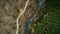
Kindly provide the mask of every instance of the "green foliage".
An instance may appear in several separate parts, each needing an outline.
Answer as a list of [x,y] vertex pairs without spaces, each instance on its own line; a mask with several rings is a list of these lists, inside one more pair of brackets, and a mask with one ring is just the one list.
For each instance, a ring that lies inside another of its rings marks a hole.
[[37,21],[37,24],[39,21],[39,26],[38,24],[36,25],[34,34],[60,34],[60,27],[59,29],[60,23],[60,0],[46,0],[45,12],[47,12],[48,16],[45,18],[41,18],[43,19],[39,18]]

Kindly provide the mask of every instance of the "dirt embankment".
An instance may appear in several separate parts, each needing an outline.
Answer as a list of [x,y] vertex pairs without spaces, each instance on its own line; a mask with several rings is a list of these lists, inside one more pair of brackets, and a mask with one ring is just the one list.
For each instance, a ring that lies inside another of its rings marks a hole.
[[[0,34],[15,34],[16,31],[16,19],[20,11],[20,9],[23,9],[25,5],[26,0],[0,0]],[[20,22],[19,22],[20,26],[22,26],[23,23],[23,25],[26,24],[24,23],[26,21],[26,19],[29,19],[30,16],[32,16],[32,14],[34,14],[34,12],[36,9],[37,8],[37,5],[38,5],[37,2],[35,0],[30,0],[27,10],[26,10],[25,14],[21,17]],[[22,22],[22,23],[21,22]],[[20,28],[21,28],[21,27]]]

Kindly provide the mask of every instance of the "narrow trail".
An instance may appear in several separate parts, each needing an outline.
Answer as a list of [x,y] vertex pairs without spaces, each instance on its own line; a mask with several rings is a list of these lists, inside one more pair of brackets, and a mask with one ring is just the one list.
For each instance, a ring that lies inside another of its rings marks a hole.
[[26,21],[25,30],[24,34],[30,34],[28,33],[29,31],[29,23],[30,25],[38,14],[39,10],[41,10],[45,2],[45,0],[39,0],[39,5],[37,9],[35,14],[28,20]]
[[18,34],[19,28],[19,22],[18,24],[19,20],[19,19],[25,12],[29,2],[29,0],[27,0],[24,8],[19,14],[16,20],[17,30],[16,29],[16,34]]

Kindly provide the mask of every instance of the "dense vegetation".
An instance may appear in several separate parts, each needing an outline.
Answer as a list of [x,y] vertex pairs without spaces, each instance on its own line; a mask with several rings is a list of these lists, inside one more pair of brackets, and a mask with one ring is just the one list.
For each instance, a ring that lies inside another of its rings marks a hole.
[[60,27],[59,29],[60,23],[60,0],[46,0],[46,3],[44,12],[46,12],[47,16],[46,18],[41,18],[43,19],[39,18],[37,21],[38,24],[33,28],[35,28],[34,31],[35,29],[34,34],[59,34],[60,32]]

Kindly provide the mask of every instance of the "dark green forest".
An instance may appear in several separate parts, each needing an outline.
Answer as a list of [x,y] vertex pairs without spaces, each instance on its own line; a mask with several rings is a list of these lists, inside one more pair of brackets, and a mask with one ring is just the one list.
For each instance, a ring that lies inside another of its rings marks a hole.
[[43,19],[39,18],[37,21],[37,23],[40,23],[38,24],[34,27],[35,32],[34,30],[34,34],[60,34],[60,26],[59,28],[60,24],[60,0],[46,0],[46,1],[45,5],[46,3],[44,10],[45,8],[44,12],[46,12],[48,14],[46,18],[41,18]]

